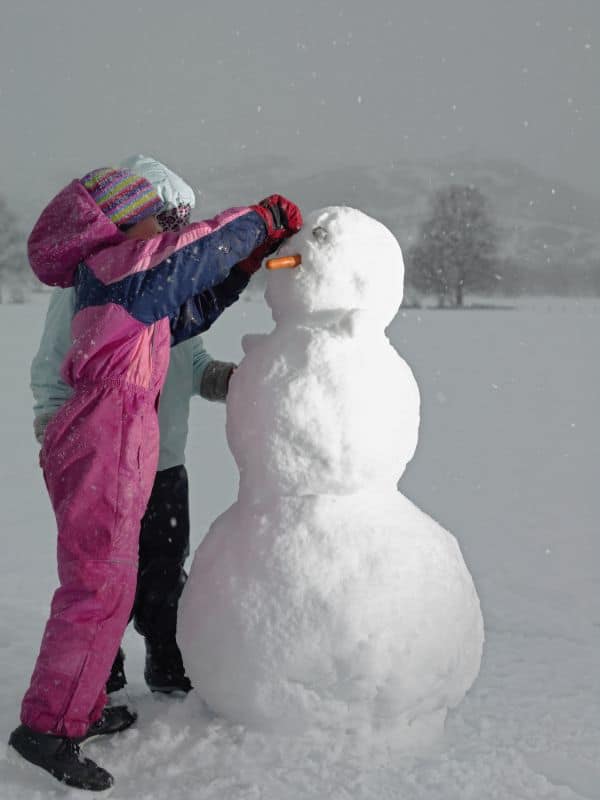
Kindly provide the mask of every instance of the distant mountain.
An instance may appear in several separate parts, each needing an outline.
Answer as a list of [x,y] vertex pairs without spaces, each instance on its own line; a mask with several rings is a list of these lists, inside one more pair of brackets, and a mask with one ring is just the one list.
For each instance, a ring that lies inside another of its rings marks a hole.
[[283,159],[251,161],[239,166],[215,167],[199,176],[196,166],[187,173],[201,192],[199,210],[200,214],[236,203],[253,201],[275,190],[288,194],[306,209],[335,205],[350,205],[361,209],[384,222],[395,234],[404,248],[414,241],[420,221],[427,215],[430,196],[437,188],[453,183],[474,184],[486,195],[502,232],[502,255],[530,268],[558,267],[562,265],[585,268],[600,263],[600,196],[593,196],[562,182],[546,178],[520,164],[507,160],[472,160],[461,158],[451,161],[399,161],[383,166],[340,167],[311,172]]

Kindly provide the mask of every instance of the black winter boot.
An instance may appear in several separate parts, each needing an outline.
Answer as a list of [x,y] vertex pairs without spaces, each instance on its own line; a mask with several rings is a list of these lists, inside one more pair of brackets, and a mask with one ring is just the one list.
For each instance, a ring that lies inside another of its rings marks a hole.
[[125,655],[123,649],[119,648],[111,669],[111,672],[106,684],[106,692],[109,694],[116,692],[122,689],[128,684],[124,670],[124,665]]
[[137,719],[137,713],[123,704],[119,706],[106,706],[103,711],[102,716],[95,722],[90,727],[85,735],[74,740],[79,744],[81,744],[99,736],[108,735],[123,731],[135,723]]
[[46,771],[60,782],[75,788],[92,791],[104,791],[110,788],[114,782],[112,775],[91,760],[81,756],[78,743],[74,739],[36,732],[25,725],[21,725],[10,734],[9,744],[24,760]]
[[144,674],[145,680],[151,691],[169,694],[175,692],[188,693],[193,687],[185,672],[180,651],[175,641],[171,640],[164,642],[152,642],[146,638],[146,658]]

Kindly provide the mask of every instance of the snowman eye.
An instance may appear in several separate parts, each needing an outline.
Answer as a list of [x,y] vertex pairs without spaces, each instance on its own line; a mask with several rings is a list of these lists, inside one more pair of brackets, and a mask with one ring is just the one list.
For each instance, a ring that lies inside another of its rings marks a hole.
[[315,239],[320,243],[324,243],[328,238],[328,233],[326,229],[321,226],[317,226],[312,229],[312,234]]

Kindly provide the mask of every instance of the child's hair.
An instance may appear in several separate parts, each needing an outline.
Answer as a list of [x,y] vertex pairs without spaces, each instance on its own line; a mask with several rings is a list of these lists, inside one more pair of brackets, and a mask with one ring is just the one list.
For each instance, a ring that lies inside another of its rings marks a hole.
[[117,226],[121,232],[126,232],[132,228],[137,224],[137,221],[133,222],[127,223],[121,224]]

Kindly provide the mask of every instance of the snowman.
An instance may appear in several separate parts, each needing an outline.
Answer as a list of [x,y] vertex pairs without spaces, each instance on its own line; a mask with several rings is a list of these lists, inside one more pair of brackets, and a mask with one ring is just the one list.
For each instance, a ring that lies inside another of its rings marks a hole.
[[332,207],[310,213],[302,230],[282,247],[272,267],[288,263],[295,268],[269,271],[265,296],[276,325],[271,333],[244,337],[244,357],[231,382],[227,405],[227,438],[240,472],[238,500],[216,520],[197,549],[179,607],[178,639],[186,667],[197,693],[213,711],[236,722],[264,730],[295,733],[316,729],[400,737],[405,744],[429,742],[440,734],[448,709],[458,705],[479,673],[484,629],[477,594],[455,538],[398,491],[397,484],[416,448],[419,423],[419,391],[410,369],[384,334],[402,300],[404,269],[400,247],[387,227],[354,208]]

